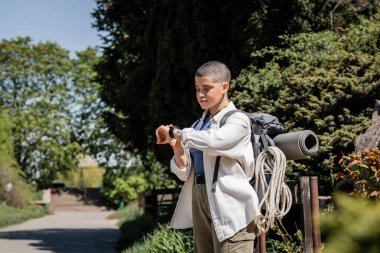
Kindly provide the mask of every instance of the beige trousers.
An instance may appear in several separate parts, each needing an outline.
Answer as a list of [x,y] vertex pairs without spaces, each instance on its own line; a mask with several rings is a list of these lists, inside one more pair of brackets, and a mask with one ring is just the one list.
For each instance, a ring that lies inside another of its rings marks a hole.
[[211,219],[209,204],[207,197],[206,186],[204,184],[193,186],[193,192],[192,190],[193,198],[192,204],[193,220],[193,227],[194,249],[194,253],[253,253],[254,245],[255,234],[253,229],[245,228],[238,232],[233,236],[221,242],[218,241]]

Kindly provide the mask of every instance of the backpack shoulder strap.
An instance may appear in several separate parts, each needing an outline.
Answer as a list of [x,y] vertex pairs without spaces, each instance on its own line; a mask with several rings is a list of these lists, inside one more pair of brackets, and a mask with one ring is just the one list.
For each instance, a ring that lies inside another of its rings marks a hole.
[[[215,193],[216,189],[215,190],[218,175],[219,169],[219,167],[221,156],[217,156],[214,168],[213,180],[212,185],[212,192]],[[235,110],[228,111],[226,114],[225,113],[219,123],[219,127],[222,127],[226,122],[229,117],[233,114],[237,112],[240,112],[245,113],[242,111],[237,109]]]
[[217,155],[215,164],[214,169],[213,179],[212,186],[212,190],[211,190],[214,194],[216,190],[216,184],[218,175],[219,167],[221,156],[218,156]]
[[237,112],[240,112],[244,113],[243,111],[236,109],[235,110],[227,111],[229,112],[225,113],[219,123],[219,127],[222,127],[226,122],[229,117],[233,114]]

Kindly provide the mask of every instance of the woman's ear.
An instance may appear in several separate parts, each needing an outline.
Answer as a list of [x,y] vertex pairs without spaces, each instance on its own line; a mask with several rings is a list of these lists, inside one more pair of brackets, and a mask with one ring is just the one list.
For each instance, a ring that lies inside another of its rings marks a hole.
[[229,83],[227,82],[223,82],[223,93],[227,94],[229,87]]

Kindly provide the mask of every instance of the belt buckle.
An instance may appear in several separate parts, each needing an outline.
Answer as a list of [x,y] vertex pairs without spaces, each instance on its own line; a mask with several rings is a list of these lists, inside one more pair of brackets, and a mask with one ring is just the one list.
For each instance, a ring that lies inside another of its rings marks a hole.
[[194,184],[196,186],[200,186],[198,185],[204,184],[204,179],[202,183],[202,178],[205,177],[201,175],[197,175],[196,177],[195,175]]

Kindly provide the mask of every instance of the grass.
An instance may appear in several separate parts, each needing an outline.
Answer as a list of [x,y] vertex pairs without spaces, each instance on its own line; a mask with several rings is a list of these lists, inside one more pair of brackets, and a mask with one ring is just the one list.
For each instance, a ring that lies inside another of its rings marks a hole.
[[[168,224],[158,224],[153,221],[151,217],[145,215],[135,202],[124,208],[113,213],[108,217],[114,219],[119,219],[118,223],[121,235],[115,248],[123,253],[184,253],[193,251],[193,243],[192,230],[177,230],[170,228]],[[267,238],[267,252],[302,252],[302,235],[298,228],[294,235],[289,235],[282,224],[280,222],[277,227],[273,230],[271,235]]]
[[169,228],[169,224],[159,225],[150,217],[143,214],[143,210],[135,202],[128,204],[125,208],[112,213],[108,218],[113,219],[117,219],[119,220],[118,224],[121,235],[116,246],[116,250],[121,251],[124,253],[146,253],[150,252],[155,253],[155,252],[160,253],[171,252],[175,253],[188,252],[192,252],[193,245],[192,238],[192,232],[188,230],[185,231],[176,230]]
[[36,207],[34,206],[22,209],[9,206],[1,202],[0,207],[0,228],[8,226],[22,223],[30,219],[41,217],[45,215],[46,211],[41,208]]
[[120,209],[116,211],[108,216],[109,219],[119,219],[118,224],[119,228],[125,221],[127,221],[133,220],[143,215],[143,210],[137,205],[138,204],[134,202],[129,204],[123,209]]
[[120,237],[117,242],[116,250],[120,251],[130,246],[139,241],[148,233],[154,229],[155,224],[151,217],[147,216],[143,214],[143,210],[138,206],[136,202],[129,203],[124,209],[120,209],[108,216],[109,219],[117,219],[119,220],[117,224],[119,228],[120,232]]
[[159,225],[152,233],[146,235],[143,240],[136,243],[131,247],[126,249],[121,253],[182,253],[193,252],[193,245],[192,230],[176,230],[169,228],[168,224],[163,225]]
[[191,230],[177,230],[170,228],[168,224],[163,224],[165,225],[160,225],[154,229],[154,231],[146,235],[143,240],[124,250],[123,253],[182,253],[193,252],[193,239]]

